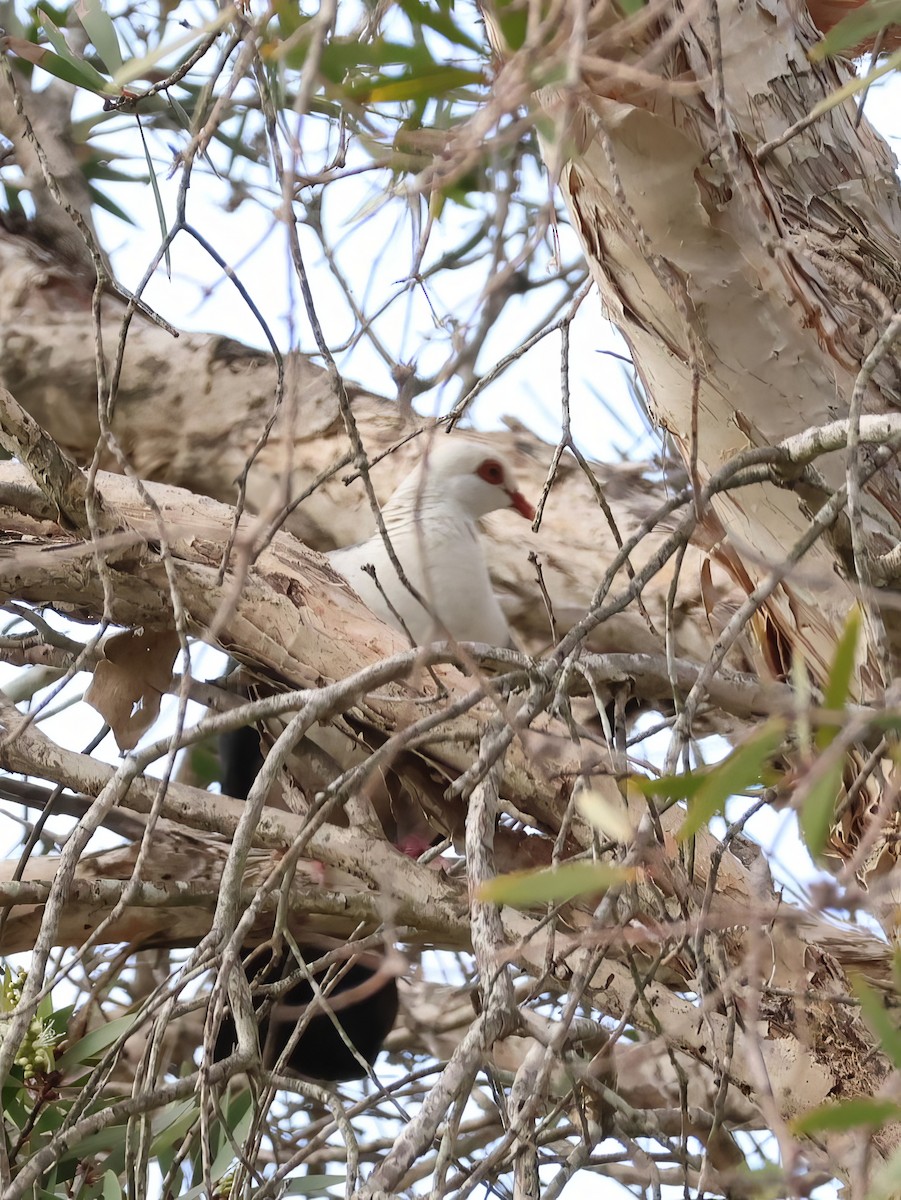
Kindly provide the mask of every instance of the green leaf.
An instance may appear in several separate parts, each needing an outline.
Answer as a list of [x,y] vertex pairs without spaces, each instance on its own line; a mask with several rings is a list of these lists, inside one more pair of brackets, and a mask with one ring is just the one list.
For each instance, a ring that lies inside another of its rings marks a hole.
[[94,159],[84,164],[82,170],[85,178],[95,181],[100,180],[119,183],[147,182],[142,176],[131,174],[117,169],[104,160]]
[[[29,1119],[31,1104],[26,1092],[20,1081],[10,1074],[2,1090],[2,1106],[4,1119],[8,1124],[21,1130]],[[26,1100],[29,1100],[27,1107]]]
[[44,9],[39,7],[36,11],[39,22],[56,53],[71,63],[78,65],[79,61],[69,46],[62,32]]
[[48,992],[40,1000],[35,1014],[37,1018],[44,1022],[52,1021],[54,1012],[54,1008],[52,992]]
[[[156,1162],[161,1175],[165,1177],[169,1174],[172,1169],[175,1158],[175,1152],[163,1150],[156,1156]],[[182,1189],[187,1177],[183,1169],[178,1171],[175,1177],[176,1181],[176,1193],[179,1197],[179,1200],[186,1200],[185,1192]],[[177,1186],[180,1179],[182,1187]]]
[[497,21],[506,46],[510,52],[515,52],[521,49],[525,43],[528,30],[528,10],[526,5],[514,3],[497,4],[496,11]]
[[451,91],[471,85],[479,86],[485,83],[483,72],[448,66],[437,68],[433,71],[421,74],[411,74],[397,79],[384,77],[352,86],[350,90],[354,98],[372,103],[397,103],[405,101],[423,99],[436,99]]
[[190,132],[191,128],[191,118],[187,111],[170,89],[166,94],[166,98],[173,111],[186,132]]
[[688,771],[676,775],[653,778],[642,776],[631,776],[628,782],[648,798],[654,798],[666,801],[688,800],[696,794],[716,768],[705,768],[698,771]]
[[842,784],[844,763],[840,758],[836,763],[822,773],[818,768],[819,764],[814,767],[814,774],[819,776],[811,785],[802,803],[799,818],[800,829],[805,843],[813,859],[819,859],[823,853],[834,818],[836,803]]
[[234,1143],[240,1146],[247,1137],[253,1121],[252,1096],[249,1090],[238,1093],[228,1106],[225,1116],[227,1128],[232,1137],[223,1136],[223,1143],[210,1168],[210,1177],[216,1181],[225,1174],[235,1157]]
[[[20,197],[24,189],[9,181],[0,182],[5,198],[5,208],[11,214],[20,216],[24,218],[28,215]],[[11,454],[0,447],[0,461],[6,461],[12,458]]]
[[81,56],[77,56],[69,47],[63,34],[44,10],[38,7],[37,14],[40,22],[53,48],[60,57],[67,61],[75,68],[84,72],[94,81],[93,85],[97,90],[107,91],[112,90],[114,94],[116,89],[110,89],[109,81]]
[[185,1191],[179,1193],[179,1200],[198,1200],[205,1192],[205,1185],[201,1183]]
[[[363,43],[355,39],[333,38],[322,50],[319,67],[324,77],[336,84],[342,84],[348,74],[368,66],[383,70],[392,66],[408,66],[415,71],[437,69],[439,65],[425,46],[401,43],[379,38]],[[303,66],[308,48],[304,46],[294,49],[284,57],[287,65],[297,69]]]
[[[65,26],[68,20],[70,9],[69,0],[60,0],[59,4],[53,3],[53,0],[45,0],[41,6],[56,24],[59,27]],[[35,22],[32,27],[36,33],[39,23],[35,17]]]
[[94,186],[89,185],[89,191],[91,198],[93,204],[115,216],[122,221],[131,225],[135,225],[136,223],[131,216],[127,213],[110,198]]
[[62,57],[52,51],[26,40],[12,37],[0,37],[0,51],[8,50],[22,60],[27,61],[56,77],[73,85],[98,94],[111,95],[117,94],[90,64]]
[[214,741],[210,739],[197,743],[187,751],[188,765],[192,779],[196,786],[207,788],[211,782],[221,782],[222,774],[222,769]]
[[[850,612],[838,642],[826,685],[824,691],[824,707],[830,711],[844,710],[850,694],[854,673],[857,647],[861,628],[861,613],[859,607],[855,605]],[[837,726],[824,726],[817,731],[816,742],[819,749],[825,749],[834,739],[839,730]]]
[[901,0],[868,0],[870,1],[848,12],[825,36],[822,41],[810,50],[808,56],[812,62],[821,61],[827,57],[853,48],[890,25],[901,23]]
[[[164,207],[153,164],[145,137],[140,117],[135,113],[138,128],[148,169],[149,179],[155,202],[162,240],[165,241],[168,231]],[[171,278],[171,259],[169,247],[167,245],[164,256],[168,278]]]
[[103,1178],[103,1187],[102,1192],[103,1200],[121,1200],[123,1194],[121,1186],[117,1177],[112,1171],[105,1171]]
[[590,862],[576,862],[545,870],[513,872],[488,881],[478,892],[478,898],[483,901],[509,905],[513,907],[527,907],[548,903],[564,903],[580,895],[600,892],[633,880],[636,873],[631,869]]
[[853,990],[860,1002],[863,1017],[878,1039],[881,1048],[896,1069],[901,1069],[901,1035],[895,1019],[884,1006],[881,996],[861,976],[854,976],[851,980]]
[[107,71],[112,75],[122,68],[123,63],[117,35],[111,18],[103,9],[99,0],[78,0],[74,10]]
[[282,39],[287,39],[297,32],[300,27],[309,23],[312,18],[301,13],[296,0],[276,0],[273,7],[278,18],[279,34]]
[[397,5],[407,17],[415,34],[423,26],[430,28],[452,43],[464,46],[478,53],[484,52],[484,46],[458,27],[448,13],[437,10],[424,0],[396,0]]
[[302,1196],[321,1195],[333,1186],[343,1185],[346,1181],[346,1176],[334,1174],[324,1175],[307,1175],[291,1178],[281,1194],[288,1196]]
[[901,1119],[901,1105],[890,1100],[871,1097],[857,1097],[846,1101],[818,1106],[791,1122],[791,1129],[797,1135],[811,1135],[826,1132],[841,1132],[864,1126],[871,1128],[878,1127],[887,1122]]
[[813,741],[810,722],[811,694],[811,683],[806,659],[802,648],[799,644],[793,651],[791,665],[791,685],[794,695],[796,713],[795,720],[795,729],[799,755],[805,759],[813,756]]
[[53,1104],[48,1106],[44,1109],[34,1127],[35,1131],[42,1140],[57,1133],[67,1116],[68,1105],[62,1104]]
[[50,1017],[50,1021],[55,1032],[62,1038],[66,1034],[68,1025],[71,1019],[75,1009],[75,1004],[54,1009]]
[[69,1071],[99,1058],[106,1049],[132,1030],[137,1020],[137,1014],[127,1014],[103,1025],[87,1034],[68,1049],[57,1061],[57,1068],[62,1071]]
[[901,50],[897,50],[879,65],[862,77],[854,77],[812,108],[809,114],[810,120],[814,121],[837,106],[858,93],[867,89],[877,80],[901,67]]
[[155,1155],[181,1141],[200,1116],[196,1101],[192,1100],[171,1103],[154,1115],[151,1125],[154,1137],[151,1147],[151,1155]]
[[[114,1124],[84,1138],[76,1145],[64,1150],[59,1160],[61,1164],[78,1163],[99,1154],[123,1156],[126,1143],[126,1128],[124,1120],[122,1124]],[[104,1162],[107,1166],[113,1159],[108,1157]]]
[[740,746],[707,774],[701,786],[689,801],[688,813],[677,835],[678,841],[684,841],[706,825],[714,815],[723,813],[728,799],[760,781],[764,768],[779,748],[785,736],[785,722],[781,719],[775,719],[766,723],[755,735]]

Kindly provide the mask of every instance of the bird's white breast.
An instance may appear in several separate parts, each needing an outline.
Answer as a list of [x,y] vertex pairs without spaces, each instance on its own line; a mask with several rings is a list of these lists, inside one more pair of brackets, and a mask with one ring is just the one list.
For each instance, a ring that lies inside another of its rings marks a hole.
[[417,518],[388,528],[392,546],[410,582],[427,602],[429,613],[402,584],[379,535],[360,545],[333,552],[332,563],[377,616],[396,627],[397,622],[371,578],[362,569],[365,563],[373,563],[380,584],[418,644],[427,644],[444,636],[432,616],[432,612],[455,640],[486,642],[495,645],[506,645],[510,637],[508,625],[492,587],[475,526],[469,519],[453,514],[424,512]]

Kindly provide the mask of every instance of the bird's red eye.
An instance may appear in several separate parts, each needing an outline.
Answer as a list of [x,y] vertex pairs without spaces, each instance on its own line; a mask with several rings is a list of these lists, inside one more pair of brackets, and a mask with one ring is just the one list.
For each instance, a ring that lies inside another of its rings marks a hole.
[[492,459],[485,459],[478,468],[476,474],[491,485],[502,485],[504,482],[504,469],[499,461]]

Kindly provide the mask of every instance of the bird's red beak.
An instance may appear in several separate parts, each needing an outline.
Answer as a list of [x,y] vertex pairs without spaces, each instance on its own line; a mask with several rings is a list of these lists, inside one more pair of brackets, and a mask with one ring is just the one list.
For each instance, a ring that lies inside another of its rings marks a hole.
[[526,499],[520,491],[508,492],[511,504],[522,516],[530,522],[534,520],[535,514],[535,509]]

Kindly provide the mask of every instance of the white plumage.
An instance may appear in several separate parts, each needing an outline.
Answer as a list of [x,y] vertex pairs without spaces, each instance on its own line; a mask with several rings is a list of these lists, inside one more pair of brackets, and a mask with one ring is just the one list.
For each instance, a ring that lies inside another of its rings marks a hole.
[[503,458],[482,445],[459,438],[441,439],[430,447],[415,470],[401,483],[383,510],[384,521],[392,547],[408,579],[425,603],[418,601],[401,580],[378,531],[365,542],[330,553],[330,561],[372,611],[385,622],[397,628],[397,620],[364,566],[371,563],[383,591],[418,645],[450,638],[506,646],[512,641],[509,628],[491,583],[476,525],[479,518],[496,509],[513,508],[530,521],[535,512],[519,490],[512,469]]

